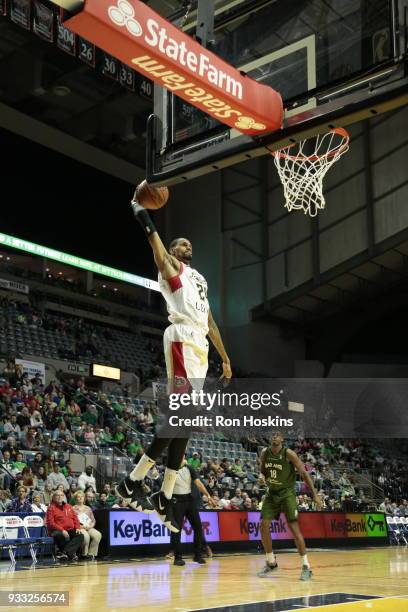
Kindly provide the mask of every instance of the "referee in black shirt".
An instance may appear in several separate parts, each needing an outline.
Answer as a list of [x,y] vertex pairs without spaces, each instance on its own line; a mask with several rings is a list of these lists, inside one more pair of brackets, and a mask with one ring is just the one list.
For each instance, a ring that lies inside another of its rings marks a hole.
[[[200,480],[197,471],[187,464],[185,457],[181,467],[178,472],[173,493],[174,511],[174,516],[178,525],[183,526],[184,518],[187,518],[194,532],[194,539],[193,543],[194,551],[194,561],[200,564],[204,564],[205,560],[202,556],[203,534],[202,536],[202,525],[199,513],[197,501],[192,491],[194,484],[202,494],[208,496],[210,503],[214,502],[205,487]],[[177,533],[171,533],[171,545],[174,552],[174,565],[183,566],[186,562],[182,559],[181,540],[182,529]]]

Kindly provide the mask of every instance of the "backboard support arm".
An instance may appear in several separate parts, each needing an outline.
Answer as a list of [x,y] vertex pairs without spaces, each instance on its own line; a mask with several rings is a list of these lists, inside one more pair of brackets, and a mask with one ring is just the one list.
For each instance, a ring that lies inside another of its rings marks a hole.
[[214,30],[214,20],[215,16],[214,11],[214,2],[211,0],[198,0],[197,26],[196,31],[196,40],[204,47],[213,50],[215,45]]

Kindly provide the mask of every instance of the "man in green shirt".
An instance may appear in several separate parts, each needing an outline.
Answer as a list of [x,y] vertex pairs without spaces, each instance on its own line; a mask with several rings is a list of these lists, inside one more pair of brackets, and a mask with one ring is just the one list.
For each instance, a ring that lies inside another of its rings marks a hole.
[[275,432],[271,439],[271,445],[263,450],[261,456],[261,474],[267,486],[267,490],[261,511],[261,537],[266,556],[266,565],[258,574],[259,577],[265,577],[271,572],[277,569],[278,565],[272,547],[272,541],[270,531],[271,520],[278,520],[281,512],[285,514],[287,521],[302,560],[301,580],[309,580],[313,575],[308,561],[304,539],[299,526],[295,492],[296,470],[311,491],[317,508],[321,510],[322,502],[314,487],[311,477],[306,471],[301,461],[295,452],[283,446],[283,435],[279,432]]
[[96,425],[98,421],[98,416],[97,411],[93,409],[95,407],[92,405],[87,405],[86,410],[82,415],[82,421],[88,424],[92,425]]
[[114,433],[112,438],[114,442],[120,443],[121,441],[125,439],[125,434],[123,433],[123,429],[121,426],[117,426],[116,429],[115,433]]
[[18,473],[22,472],[22,471],[26,466],[27,468],[27,464],[24,460],[24,457],[22,453],[17,453],[16,457],[16,461],[12,462],[13,471],[14,470]]
[[134,455],[136,455],[141,448],[142,448],[141,444],[138,441],[134,441],[130,443],[127,448],[129,454]]
[[201,466],[201,461],[198,452],[194,452],[191,458],[189,459],[188,460],[188,465],[194,469],[198,470]]

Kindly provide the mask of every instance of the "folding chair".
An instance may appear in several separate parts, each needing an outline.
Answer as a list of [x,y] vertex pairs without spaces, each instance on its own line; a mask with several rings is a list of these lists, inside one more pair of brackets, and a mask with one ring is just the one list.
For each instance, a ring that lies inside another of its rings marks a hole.
[[389,529],[390,543],[398,545],[401,544],[401,534],[395,522],[395,518],[391,516],[387,516],[386,518]]
[[404,533],[405,537],[408,537],[408,518],[406,517],[400,517],[400,523],[403,525],[404,529]]
[[405,530],[405,526],[401,518],[399,517],[394,517],[394,521],[399,531],[402,542],[406,545],[408,544],[406,531]]
[[[0,539],[0,548],[7,548],[12,565],[15,565],[16,561],[16,557],[15,552],[19,549],[26,547],[29,548],[33,562],[36,562],[36,557],[34,549],[35,539],[28,537],[18,537],[19,530],[21,529],[25,534],[24,523],[21,517],[12,515],[0,517],[0,522],[2,534],[2,539]],[[13,537],[17,530],[17,537]],[[10,536],[11,529],[13,533],[11,537]]]
[[[35,545],[38,546],[38,551],[40,552],[42,546],[51,545],[51,553],[55,562],[54,547],[54,538],[48,535],[46,526],[43,517],[38,515],[27,515],[23,520],[24,526],[24,530],[26,537],[35,540]],[[31,536],[30,529],[36,529],[41,528],[41,536]]]

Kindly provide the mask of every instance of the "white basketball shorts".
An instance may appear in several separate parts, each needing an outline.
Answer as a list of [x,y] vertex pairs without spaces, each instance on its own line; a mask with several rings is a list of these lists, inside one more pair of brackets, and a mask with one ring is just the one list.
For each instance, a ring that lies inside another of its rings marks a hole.
[[194,389],[198,391],[202,389],[207,374],[208,366],[208,341],[205,334],[198,328],[182,324],[171,324],[165,331],[163,338],[167,375],[172,387],[172,392],[184,392],[189,385]]

